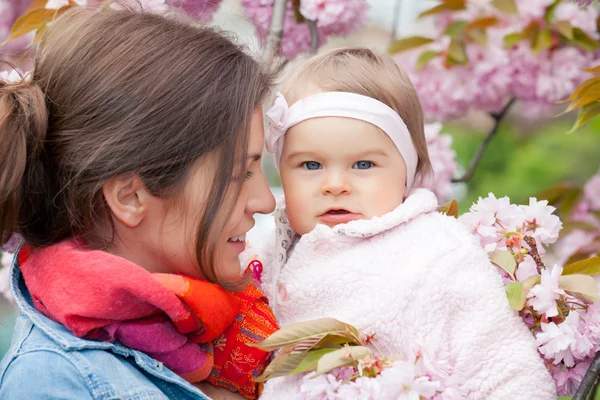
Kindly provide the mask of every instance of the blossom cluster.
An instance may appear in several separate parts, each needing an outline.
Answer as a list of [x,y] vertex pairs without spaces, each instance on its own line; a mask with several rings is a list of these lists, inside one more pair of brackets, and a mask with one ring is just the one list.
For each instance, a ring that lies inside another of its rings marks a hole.
[[564,266],[557,264],[547,267],[542,259],[546,246],[557,241],[563,223],[554,213],[555,209],[546,202],[531,198],[528,205],[512,205],[508,197],[498,198],[491,194],[486,198],[481,198],[471,207],[470,211],[459,218],[479,239],[482,246],[489,252],[491,261],[498,266],[503,276],[511,306],[517,310],[535,337],[539,352],[545,360],[561,395],[572,395],[579,385],[596,352],[600,350],[600,308],[597,284],[593,277],[600,272],[600,264],[593,265],[586,260]]
[[[396,56],[397,61],[409,74],[419,94],[426,116],[429,120],[442,121],[464,116],[470,108],[496,114],[513,98],[519,99],[521,114],[532,119],[551,114],[559,101],[565,100],[579,84],[592,76],[583,69],[592,67],[600,61],[595,43],[600,37],[596,23],[598,11],[595,7],[580,8],[576,3],[562,2],[552,8],[554,0],[515,0],[518,14],[504,12],[496,8],[491,0],[466,0],[465,10],[441,13],[431,16],[435,41],[412,51],[400,53]],[[449,64],[448,53],[463,59]],[[426,53],[434,56],[424,64],[421,57]],[[563,34],[574,38],[569,41]]]
[[466,398],[458,386],[455,376],[451,375],[449,364],[443,358],[433,357],[423,352],[415,352],[408,357],[395,361],[391,361],[372,355],[367,356],[360,360],[357,367],[352,366],[337,368],[326,374],[316,376],[314,372],[304,376],[302,382],[298,399],[307,400],[337,400],[354,399],[373,400],[377,399],[388,400],[430,399],[441,400],[457,400]]
[[572,213],[569,217],[568,223],[573,224],[575,228],[561,238],[554,248],[554,253],[560,263],[564,263],[573,258],[581,258],[585,256],[592,256],[600,254],[600,170],[584,185],[580,201],[575,206]]
[[430,160],[432,167],[432,175],[425,176],[416,182],[416,186],[428,188],[435,193],[440,203],[450,200],[452,196],[452,179],[458,167],[456,160],[456,153],[452,146],[452,136],[441,133],[442,127],[442,123],[433,123],[429,124],[425,124],[425,136]]
[[[281,55],[288,59],[293,59],[299,54],[311,50],[311,34],[306,20],[314,21],[317,29],[318,46],[322,45],[331,36],[344,36],[359,30],[366,24],[368,4],[366,0],[292,0],[288,2],[283,25],[283,34],[280,51]],[[274,0],[242,0],[246,16],[254,23],[259,40],[264,44],[267,36],[273,10]]]

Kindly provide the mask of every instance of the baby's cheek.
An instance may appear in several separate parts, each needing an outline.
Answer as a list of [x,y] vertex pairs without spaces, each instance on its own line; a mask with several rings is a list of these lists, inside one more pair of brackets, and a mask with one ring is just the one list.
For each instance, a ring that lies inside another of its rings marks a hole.
[[295,204],[287,206],[287,214],[290,225],[293,231],[301,235],[303,235],[311,231],[316,226],[316,222],[311,214],[305,204],[301,202],[294,202]]
[[384,215],[392,211],[398,207],[403,201],[403,196],[400,189],[392,191],[379,191],[378,195],[370,196],[371,198],[368,204],[368,218],[377,217]]

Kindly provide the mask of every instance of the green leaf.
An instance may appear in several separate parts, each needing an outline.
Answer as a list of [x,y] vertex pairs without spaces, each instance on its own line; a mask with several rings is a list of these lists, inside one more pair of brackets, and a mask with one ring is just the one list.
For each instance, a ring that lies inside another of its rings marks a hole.
[[590,88],[591,87],[598,85],[600,82],[600,76],[596,76],[585,81],[580,84],[569,97],[569,100],[576,100],[576,99],[584,97],[586,93]]
[[416,66],[417,70],[420,70],[425,67],[428,62],[432,59],[441,54],[439,53],[441,52],[431,51],[424,51],[419,57],[417,61]]
[[395,54],[404,51],[422,46],[433,42],[433,39],[417,36],[410,37],[397,40],[390,44],[388,49],[388,53]]
[[544,16],[544,20],[548,23],[553,19],[554,15],[554,11],[556,7],[560,4],[561,0],[555,0],[546,10]]
[[600,274],[600,257],[592,257],[587,259],[570,264],[565,267],[562,274],[563,276],[575,274],[581,274],[585,275],[594,276]]
[[580,200],[583,192],[580,188],[573,187],[569,191],[565,192],[561,200],[558,210],[561,215],[562,219],[567,219],[569,217],[575,206]]
[[513,255],[509,251],[505,250],[493,250],[489,255],[490,261],[497,266],[508,272],[511,277],[514,277],[514,273],[517,266],[517,263]]
[[498,24],[499,20],[497,17],[493,16],[487,16],[489,17],[485,17],[479,18],[474,20],[469,23],[468,24],[466,28],[469,30],[483,28],[487,28]]
[[506,294],[510,305],[514,310],[520,311],[524,308],[525,301],[521,301],[523,296],[522,297],[523,289],[523,282],[508,282],[505,287]]
[[524,39],[523,35],[520,33],[514,33],[508,35],[504,37],[504,46],[507,48],[511,48]]
[[600,46],[597,42],[588,36],[582,29],[575,27],[573,30],[573,38],[571,42],[579,47],[584,50],[589,52],[594,51]]
[[586,259],[590,257],[590,255],[586,252],[576,252],[576,253],[570,256],[565,262],[566,266]]
[[351,365],[358,365],[357,361],[369,355],[374,354],[370,348],[363,346],[348,346],[334,351],[324,355],[318,362],[316,371],[316,375],[320,375],[328,372],[335,368]]
[[534,196],[540,200],[546,200],[552,205],[557,205],[567,192],[573,189],[573,187],[564,183],[560,183],[552,186],[542,192],[537,194],[538,195]]
[[492,5],[499,10],[506,13],[511,14],[518,14],[518,10],[514,0],[493,0]]
[[57,10],[42,8],[34,9],[26,13],[17,19],[4,43],[8,42],[41,28],[54,19],[57,14]]
[[569,98],[571,101],[571,103],[567,109],[562,113],[566,113],[594,102],[600,99],[600,77],[596,77],[586,81],[579,86]]
[[478,28],[474,29],[469,29],[467,32],[467,38],[471,40],[473,42],[481,46],[482,47],[487,47],[487,35],[484,29],[482,28]]
[[521,311],[525,304],[528,294],[532,287],[539,283],[541,279],[541,276],[536,274],[530,277],[522,282],[511,282],[506,285],[505,289],[511,308],[517,311]]
[[448,25],[444,33],[446,35],[453,37],[457,35],[462,31],[463,31],[468,24],[468,22],[467,21],[457,20],[459,21],[455,21]]
[[276,357],[267,367],[261,376],[260,376],[254,380],[260,382],[278,377],[304,372],[316,370],[319,361],[324,355],[339,350],[330,348],[331,349],[319,349],[303,353],[291,354],[287,354],[282,357]]
[[552,24],[552,28],[553,28],[565,37],[571,40],[573,40],[574,36],[573,35],[573,28],[571,24],[568,20],[562,20],[556,22]]
[[542,29],[537,31],[533,41],[532,42],[532,49],[534,54],[537,54],[550,48],[551,46],[551,31],[548,29]]
[[566,133],[572,133],[580,127],[591,120],[591,119],[600,114],[600,101],[595,101],[595,102],[588,104],[581,108],[577,117],[576,121],[571,129]]
[[320,319],[289,324],[274,333],[268,338],[262,342],[253,346],[267,351],[271,351],[312,338],[321,338],[331,334],[342,336],[346,336],[349,344],[359,343],[360,333],[355,327],[332,318],[324,318]]
[[587,72],[594,74],[600,74],[600,65],[598,65],[596,66],[591,68],[583,69]]
[[588,302],[592,302],[600,300],[600,297],[598,293],[598,288],[594,278],[588,275],[578,274],[573,274],[559,277],[558,286],[572,295]]
[[448,49],[448,55],[447,57],[449,65],[462,65],[466,64],[468,60],[466,52],[465,45],[463,41],[456,38],[453,38],[450,43]]
[[443,0],[442,3],[420,14],[418,18],[422,18],[426,16],[435,15],[435,14],[447,11],[456,11],[465,9],[465,0]]
[[453,199],[438,207],[437,210],[438,212],[446,214],[455,218],[459,218],[458,217],[459,208],[456,199]]

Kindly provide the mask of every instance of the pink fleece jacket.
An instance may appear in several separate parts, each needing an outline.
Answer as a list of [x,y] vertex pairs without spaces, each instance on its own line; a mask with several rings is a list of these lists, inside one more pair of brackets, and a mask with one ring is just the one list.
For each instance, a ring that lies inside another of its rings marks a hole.
[[[276,229],[267,249],[258,252],[264,263],[263,286],[281,326],[294,322],[326,317],[333,317],[352,324],[367,333],[375,331],[381,348],[389,354],[400,353],[405,346],[423,345],[433,354],[449,355],[454,374],[460,378],[462,392],[469,399],[506,400],[556,400],[555,386],[537,351],[533,337],[518,315],[509,306],[500,276],[475,238],[453,218],[436,212],[437,201],[433,192],[418,188],[395,210],[379,218],[355,221],[332,228],[319,224],[312,232],[299,238],[291,230],[283,207],[276,211]],[[273,379],[267,383],[261,399],[294,399],[298,394],[300,376]]]

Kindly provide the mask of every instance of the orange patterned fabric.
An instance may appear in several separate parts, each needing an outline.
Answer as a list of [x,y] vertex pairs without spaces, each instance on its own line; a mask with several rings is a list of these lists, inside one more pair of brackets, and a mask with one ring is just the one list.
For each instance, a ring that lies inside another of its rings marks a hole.
[[[263,384],[254,381],[264,370],[269,361],[270,353],[248,345],[259,343],[279,329],[276,319],[268,304],[268,302],[255,279],[243,292],[234,293],[225,291],[217,285],[197,279],[179,275],[161,274],[153,274],[159,281],[182,300],[204,326],[202,333],[191,338],[194,342],[206,344],[200,347],[208,358],[213,361],[212,369],[206,381],[217,387],[221,387],[240,394],[248,399],[256,399],[260,396]],[[178,329],[183,329],[189,322],[183,320],[174,322]],[[182,376],[188,380],[195,381],[193,376]]]

